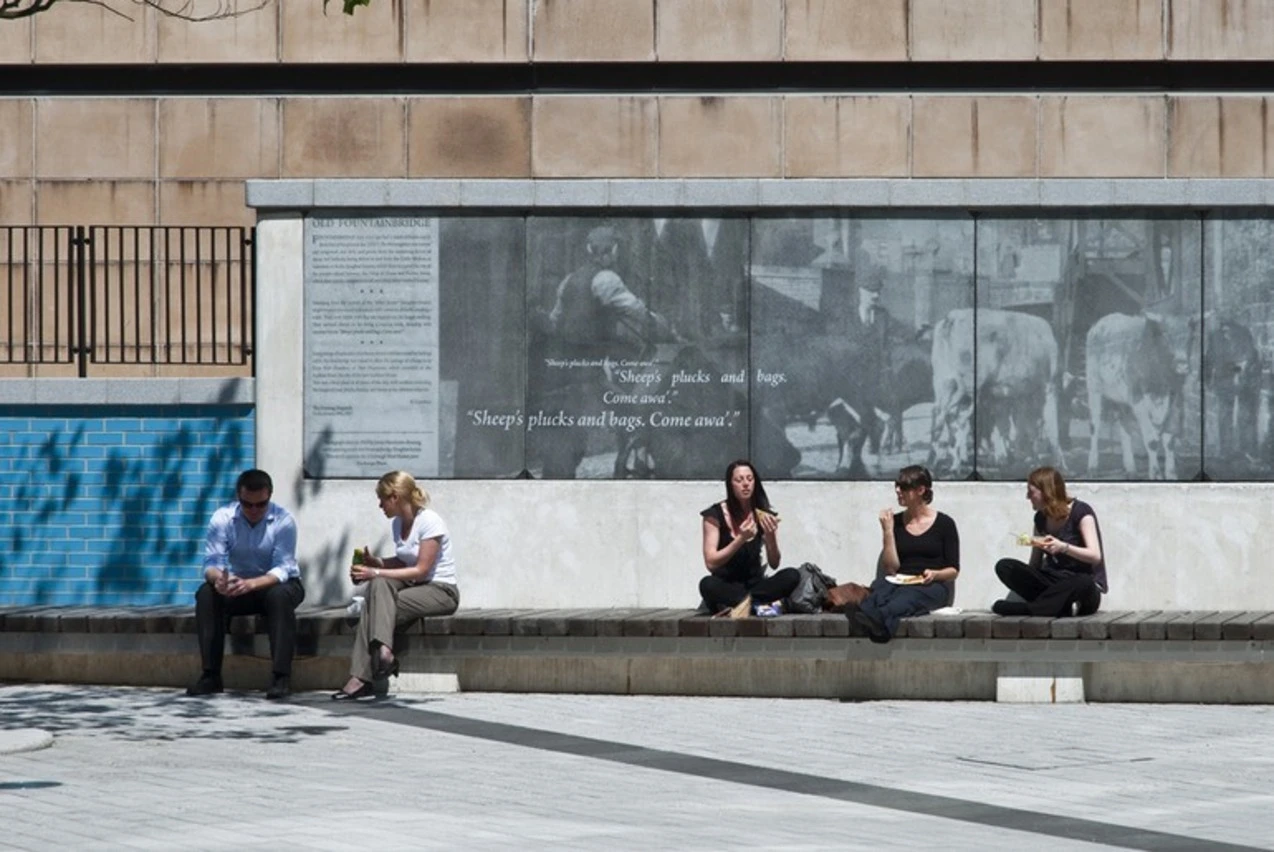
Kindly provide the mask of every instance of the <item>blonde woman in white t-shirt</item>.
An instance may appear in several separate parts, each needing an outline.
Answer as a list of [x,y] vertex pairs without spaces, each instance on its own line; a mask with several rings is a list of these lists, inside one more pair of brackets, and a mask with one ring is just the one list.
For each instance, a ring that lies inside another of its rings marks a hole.
[[352,700],[374,695],[372,680],[377,676],[398,675],[399,665],[393,651],[394,629],[418,618],[450,614],[458,608],[459,596],[449,534],[444,520],[428,506],[429,497],[408,473],[395,471],[382,476],[376,487],[380,508],[391,521],[394,555],[386,557],[375,556],[366,548],[363,564],[351,566],[350,576],[355,583],[366,582],[365,603],[354,644],[349,682],[331,697],[335,700]]

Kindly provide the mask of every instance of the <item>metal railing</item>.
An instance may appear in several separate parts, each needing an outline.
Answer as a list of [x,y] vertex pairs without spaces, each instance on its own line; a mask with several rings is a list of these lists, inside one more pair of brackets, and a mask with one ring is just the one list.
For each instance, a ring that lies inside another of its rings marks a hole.
[[79,376],[86,376],[90,364],[179,365],[251,365],[254,349],[255,266],[252,228],[219,226],[6,226],[0,230],[0,364],[76,364]]

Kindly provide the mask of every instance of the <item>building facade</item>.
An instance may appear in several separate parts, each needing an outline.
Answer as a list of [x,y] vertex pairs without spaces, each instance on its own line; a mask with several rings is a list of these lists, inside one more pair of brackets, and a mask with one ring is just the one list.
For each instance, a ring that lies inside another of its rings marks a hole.
[[[355,207],[412,216],[410,181],[430,183],[440,251],[442,465],[421,473],[446,478],[461,530],[477,541],[493,495],[509,497],[510,525],[532,538],[546,500],[575,514],[611,500],[634,504],[609,552],[579,528],[566,546],[485,550],[470,583],[475,604],[669,605],[688,597],[697,560],[695,529],[655,542],[640,504],[675,505],[689,517],[716,494],[717,451],[762,459],[772,479],[808,479],[789,498],[811,521],[792,533],[809,558],[860,578],[875,557],[870,522],[898,465],[932,463],[947,480],[990,479],[1000,484],[947,486],[980,535],[969,554],[986,570],[1015,522],[1020,478],[1036,462],[1059,461],[1074,478],[1123,482],[1096,487],[1129,577],[1149,578],[1177,551],[1190,563],[1141,599],[1125,584],[1118,600],[1135,605],[1183,605],[1197,596],[1206,542],[1177,548],[1201,496],[1218,522],[1237,507],[1259,524],[1256,505],[1274,471],[1269,378],[1274,332],[1266,187],[1271,165],[1265,64],[1274,54],[1274,0],[377,0],[351,17],[292,0],[224,20],[194,24],[130,5],[130,19],[76,3],[0,27],[0,57],[9,72],[0,99],[0,225],[253,226],[259,216],[244,194],[248,180],[347,191],[342,179],[382,181],[383,194],[325,204],[314,193],[289,209],[277,193],[261,209],[314,221]],[[672,387],[536,376],[536,364],[570,360],[535,342],[532,318],[553,315],[563,283],[588,265],[598,228],[614,233],[617,275],[672,331],[635,361],[688,375],[743,376],[742,387],[679,411],[637,409],[631,416],[685,429],[630,439],[627,395],[671,400]],[[357,486],[331,482],[311,448],[301,448],[305,468],[285,497],[312,531],[330,530]],[[1122,322],[1151,339],[1165,392],[1129,396],[1110,329]],[[567,441],[491,427],[516,412],[528,417],[571,413],[603,431]],[[838,186],[849,192],[787,207],[703,188],[759,180],[781,196],[785,187]],[[506,579],[497,565],[518,556],[562,572],[575,597],[534,600],[536,582]],[[341,597],[340,561],[352,529],[305,547],[328,599]],[[251,375],[252,366],[98,365],[95,377]],[[1230,573],[1205,576],[1237,601],[1254,585],[1246,535],[1223,543]],[[1167,501],[1154,548],[1143,547],[1137,507],[1150,494]],[[300,300],[262,329],[280,365],[282,330],[301,327]],[[16,381],[67,376],[67,367],[15,361],[0,368]],[[641,187],[626,205],[589,199],[590,188],[610,179]],[[940,371],[966,354],[996,372],[948,376],[953,392],[944,398]],[[542,483],[511,496],[507,479],[651,479],[655,482]],[[287,435],[258,420],[256,450],[297,439],[289,413]],[[441,180],[490,200],[442,202]],[[968,606],[983,606],[995,583],[973,577]],[[852,195],[857,179],[884,193],[878,208]],[[489,321],[491,334],[479,342],[449,330]],[[589,566],[611,561],[615,579],[591,583]],[[1000,187],[1023,202],[978,206]],[[135,273],[161,261],[124,252]],[[258,269],[258,294],[273,289],[270,265]],[[1197,477],[1232,482],[1221,487],[1184,485]],[[1225,196],[1223,212],[1197,201]],[[836,386],[846,371],[869,378]]]

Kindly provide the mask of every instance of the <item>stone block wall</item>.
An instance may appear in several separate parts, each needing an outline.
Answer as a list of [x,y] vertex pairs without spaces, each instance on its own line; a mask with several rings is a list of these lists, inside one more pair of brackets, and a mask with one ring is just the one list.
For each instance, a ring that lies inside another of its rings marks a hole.
[[[1017,94],[869,92],[809,93],[548,94],[544,91],[436,96],[345,95],[335,83],[330,93],[308,96],[162,94],[131,90],[103,96],[0,96],[0,223],[251,224],[255,216],[243,203],[243,180],[278,177],[929,177],[1241,177],[1270,175],[1268,99],[1261,94]],[[98,64],[109,82],[111,66],[349,64],[507,64],[593,62],[661,63],[954,62],[973,65],[1011,61],[1241,61],[1274,57],[1274,0],[619,0],[377,0],[353,16],[322,12],[317,1],[283,3],[227,20],[193,24],[129,5],[130,19],[89,4],[62,4],[31,18],[0,23],[0,63],[10,68]]]
[[[397,96],[204,98],[136,97],[124,99],[0,98],[0,224],[187,224],[251,225],[256,217],[244,203],[243,181],[250,178],[589,177],[909,177],[1056,178],[1127,177],[1268,177],[1274,175],[1271,98],[1259,95],[959,95],[665,95]],[[71,139],[125,139],[120,145],[76,146]]]
[[274,2],[261,11],[226,20],[193,24],[122,3],[129,18],[95,7],[66,3],[40,15],[0,25],[0,59],[7,63],[400,63],[498,63],[577,61],[799,61],[1214,60],[1267,59],[1274,51],[1274,4],[1269,0],[884,0],[376,0],[353,16],[322,14],[316,2]]
[[[340,67],[492,64],[602,63],[964,63],[1103,61],[1239,62],[1274,58],[1274,0],[376,0],[353,16],[320,13],[320,0],[277,0],[260,13],[194,25],[127,3],[131,20],[90,4],[68,3],[23,21],[0,22],[0,71],[11,81],[77,66],[96,90],[55,95],[9,82],[0,98],[0,224],[253,224],[243,182],[259,178],[657,178],[673,182],[696,177],[843,178],[1271,177],[1269,89],[1229,93],[1096,93],[1062,88],[999,94],[968,90],[908,92],[899,87],[816,92],[795,90],[555,93],[542,89],[444,95],[347,93],[338,83],[314,94],[184,92],[160,74],[144,85],[112,86],[113,70],[229,65],[270,70],[300,64]],[[197,579],[197,551],[208,512],[233,489],[233,475],[253,459],[253,408],[236,405],[133,409],[24,403],[0,415],[0,562],[0,603],[160,603],[188,601]],[[504,603],[476,581],[472,604]],[[642,601],[663,603],[668,594],[662,577]],[[492,503],[486,483],[474,483],[474,507]],[[689,545],[678,565],[694,563],[693,541]],[[100,532],[95,515],[110,512]]]

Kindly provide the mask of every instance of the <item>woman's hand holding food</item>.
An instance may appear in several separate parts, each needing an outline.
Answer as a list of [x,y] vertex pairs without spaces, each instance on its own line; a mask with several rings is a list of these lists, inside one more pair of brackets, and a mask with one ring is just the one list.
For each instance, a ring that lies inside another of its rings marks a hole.
[[363,548],[363,563],[350,566],[350,580],[356,583],[368,581],[373,578],[380,575],[380,571],[384,566],[384,560],[371,554],[370,548]]
[[1045,552],[1055,556],[1065,554],[1071,549],[1069,544],[1050,535],[1034,540],[1034,546]]

